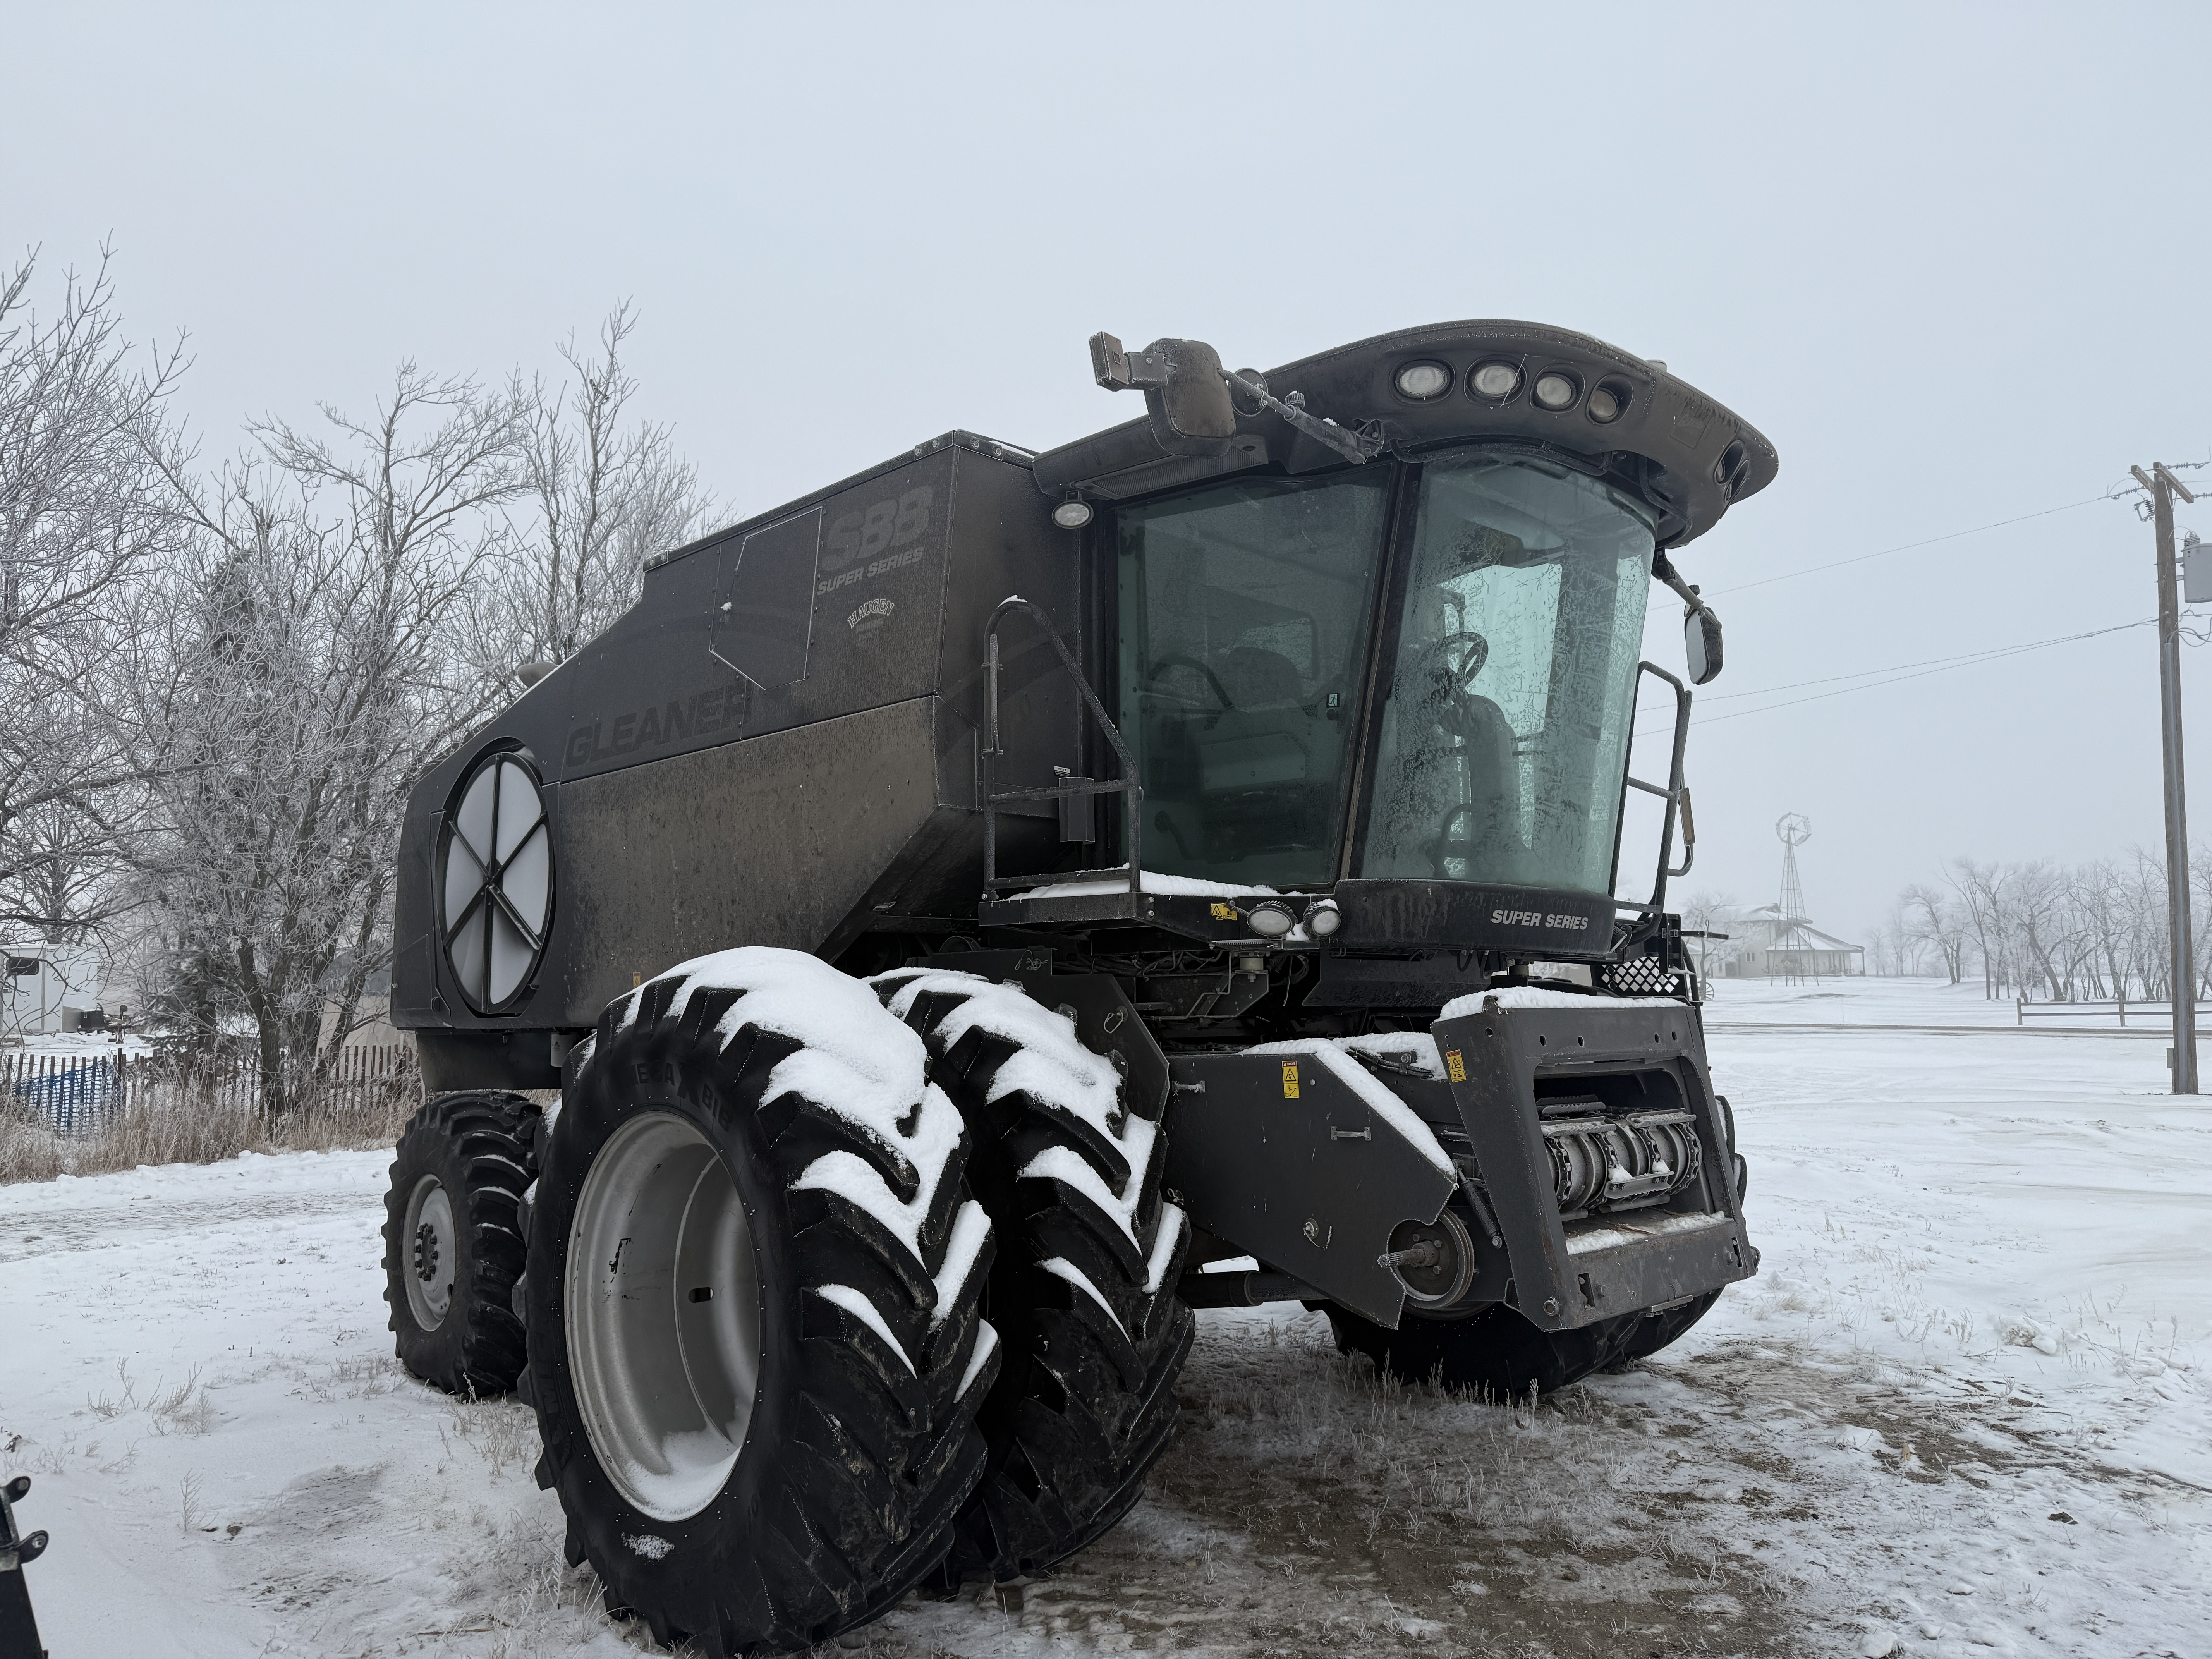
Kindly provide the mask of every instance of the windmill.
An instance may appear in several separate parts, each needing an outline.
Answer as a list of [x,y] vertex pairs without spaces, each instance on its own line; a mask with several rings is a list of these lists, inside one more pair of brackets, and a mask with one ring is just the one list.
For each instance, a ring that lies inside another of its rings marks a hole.
[[1776,822],[1775,832],[1785,848],[1781,890],[1767,958],[1770,977],[1777,976],[1778,967],[1786,963],[1779,975],[1793,984],[1801,981],[1802,965],[1811,958],[1808,948],[1813,943],[1807,933],[1806,907],[1796,857],[1796,848],[1810,838],[1812,828],[1809,818],[1800,813],[1786,813]]
[[1785,848],[1782,885],[1778,907],[1778,925],[1784,927],[1804,923],[1807,914],[1796,857],[1796,848],[1808,840],[1813,830],[1809,819],[1801,813],[1785,813],[1776,823],[1776,834]]

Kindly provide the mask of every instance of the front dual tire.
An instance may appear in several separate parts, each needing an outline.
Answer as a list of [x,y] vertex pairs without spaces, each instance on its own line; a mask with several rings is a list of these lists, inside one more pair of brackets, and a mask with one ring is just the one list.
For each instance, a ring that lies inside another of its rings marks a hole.
[[526,1387],[545,1445],[538,1473],[567,1511],[568,1559],[592,1563],[612,1610],[641,1616],[656,1638],[721,1656],[799,1649],[876,1616],[939,1564],[987,1455],[974,1416],[998,1371],[997,1337],[980,1310],[994,1248],[988,1220],[965,1188],[969,1143],[957,1110],[928,1079],[922,1043],[860,982],[793,951],[741,949],[684,964],[613,1004],[576,1060],[541,1170],[523,1297],[530,1338]]

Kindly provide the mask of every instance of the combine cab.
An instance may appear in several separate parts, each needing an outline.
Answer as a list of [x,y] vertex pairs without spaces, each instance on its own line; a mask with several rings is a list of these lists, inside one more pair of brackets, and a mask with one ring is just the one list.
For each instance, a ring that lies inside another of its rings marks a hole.
[[[1041,455],[959,432],[649,563],[640,604],[420,781],[402,846],[393,1016],[416,1031],[433,1097],[400,1144],[389,1201],[389,1299],[401,1358],[441,1388],[520,1390],[535,1405],[574,1561],[591,1559],[614,1607],[716,1654],[793,1650],[875,1617],[919,1583],[1019,1577],[1082,1547],[1126,1513],[1168,1439],[1194,1308],[1300,1299],[1385,1369],[1504,1392],[1554,1388],[1663,1346],[1753,1267],[1732,1121],[1705,1068],[1697,985],[1664,893],[1693,852],[1681,754],[1691,690],[1720,669],[1720,626],[1669,559],[1777,471],[1764,438],[1664,368],[1587,337],[1521,323],[1419,328],[1269,372],[1226,371],[1205,343],[1091,342],[1098,383],[1144,393],[1146,417]],[[1645,678],[1675,712],[1668,775],[1629,776],[1631,720]],[[1687,673],[1638,661],[1653,580],[1684,599]],[[1624,803],[1638,790],[1660,810],[1657,870],[1621,871]]]

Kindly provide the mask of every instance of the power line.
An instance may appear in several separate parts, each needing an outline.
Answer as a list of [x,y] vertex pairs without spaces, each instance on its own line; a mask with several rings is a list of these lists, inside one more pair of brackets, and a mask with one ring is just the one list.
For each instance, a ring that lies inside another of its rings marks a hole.
[[[1723,696],[1734,698],[1768,696],[1807,686],[1834,684],[1837,680],[1863,679],[1869,682],[1702,720],[1694,720],[1698,727],[1891,684],[2156,623],[2158,617],[2153,617],[2067,635],[2006,646],[1956,657],[1929,659],[1826,679],[1796,683]],[[1638,708],[1638,715],[1671,713],[1668,705],[1651,705]],[[1723,700],[1718,696],[1706,701]]]
[[2117,498],[2110,495],[2100,495],[1982,526],[1795,571],[1787,572],[1721,589],[1705,597],[1715,598],[1933,545],[2069,511]]
[[[1717,702],[1769,696],[1781,692],[1941,666],[1966,665],[2050,645],[2069,642],[2088,635],[2071,635],[2040,641],[2002,646],[1953,656],[1933,659],[1742,691],[1721,694],[1699,693],[1698,701],[1700,707]],[[2133,627],[2140,624],[2132,623],[2114,627]],[[1663,710],[1664,704],[1650,706]]]

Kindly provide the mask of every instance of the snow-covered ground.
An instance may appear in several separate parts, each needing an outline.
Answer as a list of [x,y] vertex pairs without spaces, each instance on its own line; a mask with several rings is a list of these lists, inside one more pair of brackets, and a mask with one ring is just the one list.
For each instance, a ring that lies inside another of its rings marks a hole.
[[[1708,1015],[1714,1063],[1753,1161],[1750,1217],[1765,1267],[1680,1345],[1644,1366],[1514,1410],[1381,1386],[1329,1350],[1322,1322],[1292,1307],[1204,1316],[1182,1431],[1146,1500],[1119,1530],[1003,1611],[989,1601],[911,1601],[855,1642],[902,1658],[1106,1651],[1257,1655],[1729,1653],[2212,1656],[2212,1108],[2169,1100],[2160,1035],[2023,1032],[1972,988],[1863,980],[1796,988],[1723,984]],[[55,1540],[28,1578],[56,1656],[620,1653],[640,1638],[601,1616],[590,1583],[561,1568],[556,1506],[532,1483],[532,1419],[514,1402],[455,1403],[407,1380],[390,1358],[378,1268],[383,1155],[301,1154],[0,1188],[0,1470],[33,1477],[21,1519]]]
[[13,1053],[88,1059],[112,1058],[120,1053],[136,1057],[152,1054],[154,1045],[139,1033],[87,1032],[75,1033],[53,1032],[33,1035],[0,1047],[0,1054]]

